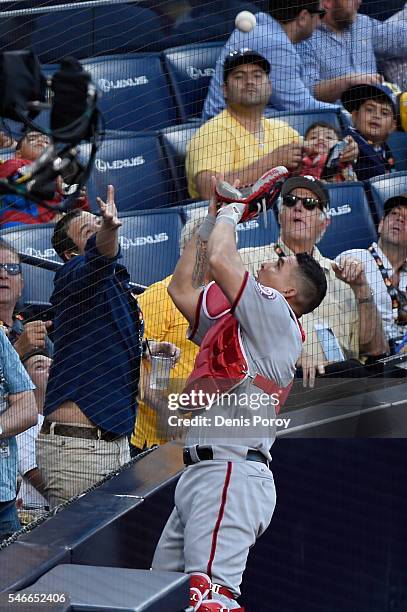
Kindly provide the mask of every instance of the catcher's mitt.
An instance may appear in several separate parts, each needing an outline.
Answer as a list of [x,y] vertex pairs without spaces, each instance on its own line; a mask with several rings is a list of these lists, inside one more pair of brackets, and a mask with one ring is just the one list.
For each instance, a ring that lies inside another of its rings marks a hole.
[[225,181],[219,181],[216,183],[215,192],[219,203],[241,203],[245,205],[245,209],[239,222],[241,223],[249,220],[255,217],[262,211],[264,212],[265,225],[267,225],[266,220],[266,211],[272,207],[279,195],[283,184],[290,172],[283,166],[279,166],[269,170],[264,174],[252,185],[243,187],[239,189],[234,187]]

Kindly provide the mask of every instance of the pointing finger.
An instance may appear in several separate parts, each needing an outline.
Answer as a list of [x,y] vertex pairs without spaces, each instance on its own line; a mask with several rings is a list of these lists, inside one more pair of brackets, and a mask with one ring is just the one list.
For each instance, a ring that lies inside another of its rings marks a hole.
[[107,203],[112,204],[110,203],[114,203],[114,186],[110,184],[109,184],[107,188]]

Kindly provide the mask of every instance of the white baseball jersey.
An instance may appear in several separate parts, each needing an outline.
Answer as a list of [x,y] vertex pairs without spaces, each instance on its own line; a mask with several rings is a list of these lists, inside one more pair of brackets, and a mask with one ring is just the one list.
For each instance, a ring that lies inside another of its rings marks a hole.
[[[251,378],[258,374],[275,381],[281,387],[287,386],[293,379],[295,372],[295,365],[300,355],[302,347],[302,334],[295,315],[285,298],[278,291],[262,285],[252,276],[246,273],[237,301],[232,307],[232,311],[240,326],[241,345],[247,361]],[[275,440],[275,427],[266,425],[260,418],[271,419],[275,417],[275,402],[273,398],[254,385],[249,378],[243,382],[227,396],[215,401],[205,413],[207,420],[204,425],[192,426],[187,435],[186,446],[191,447],[197,444],[203,446],[212,445],[215,457],[222,459],[245,456],[248,448],[260,450],[267,458],[271,459],[269,450]],[[191,339],[199,345],[206,333],[219,320],[210,318],[206,304],[204,294],[200,310],[197,328]],[[233,424],[223,426],[222,418],[233,419]]]

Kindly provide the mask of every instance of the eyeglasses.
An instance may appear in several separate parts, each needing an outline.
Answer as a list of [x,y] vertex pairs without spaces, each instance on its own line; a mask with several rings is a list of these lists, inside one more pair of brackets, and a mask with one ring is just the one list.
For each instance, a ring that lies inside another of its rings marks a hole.
[[0,263],[0,269],[4,269],[7,273],[7,274],[12,276],[20,274],[22,272],[22,268],[20,263]]
[[317,207],[323,210],[322,204],[317,198],[302,197],[291,195],[287,195],[283,197],[283,204],[288,207],[293,207],[298,203],[296,202],[301,202],[303,206],[306,210],[312,211]]

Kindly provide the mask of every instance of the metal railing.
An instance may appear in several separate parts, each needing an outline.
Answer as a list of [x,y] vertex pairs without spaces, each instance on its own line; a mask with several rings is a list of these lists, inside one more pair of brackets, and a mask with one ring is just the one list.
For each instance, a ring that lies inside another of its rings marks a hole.
[[[20,252],[19,255],[23,263],[44,269],[50,271],[55,272],[59,269],[64,265],[62,262],[55,261],[39,257]],[[147,286],[132,282],[130,281],[130,285],[136,294],[139,294],[143,293]]]

